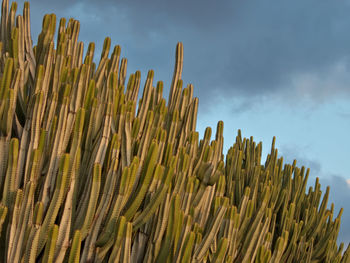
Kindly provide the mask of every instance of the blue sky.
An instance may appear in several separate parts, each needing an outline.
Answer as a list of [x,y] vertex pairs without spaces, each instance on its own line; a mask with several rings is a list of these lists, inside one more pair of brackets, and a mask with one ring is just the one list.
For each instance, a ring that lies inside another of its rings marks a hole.
[[[155,69],[155,80],[163,80],[168,94],[173,72],[175,47],[180,40],[184,45],[184,61],[183,76],[184,84],[193,83],[194,95],[199,98],[199,108],[197,130],[203,135],[205,127],[210,126],[215,130],[217,121],[224,120],[225,153],[232,144],[239,128],[245,137],[253,136],[256,141],[263,141],[264,155],[269,151],[272,137],[276,135],[276,146],[283,157],[289,163],[296,159],[298,164],[311,168],[309,185],[313,185],[317,175],[323,188],[331,185],[330,202],[335,202],[336,214],[342,206],[345,210],[342,217],[339,241],[350,243],[350,171],[348,164],[350,160],[350,63],[350,1],[314,0],[269,0],[265,1],[225,0],[220,1],[196,0],[161,1],[123,0],[47,1],[32,0],[31,5],[32,33],[35,43],[41,26],[44,13],[55,13],[58,19],[62,17],[73,17],[81,22],[80,39],[87,46],[88,42],[96,42],[96,52],[100,52],[105,36],[111,37],[113,45],[119,44],[122,49],[122,56],[128,58],[128,74],[141,70],[143,83],[148,69]],[[23,1],[18,1],[20,13],[23,7]]]

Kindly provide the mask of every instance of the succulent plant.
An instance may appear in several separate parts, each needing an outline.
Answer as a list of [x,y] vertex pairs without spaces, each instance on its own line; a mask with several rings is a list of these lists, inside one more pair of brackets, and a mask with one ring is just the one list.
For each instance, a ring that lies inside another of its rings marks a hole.
[[80,22],[62,18],[58,26],[57,40],[55,45],[56,16],[52,13],[44,16],[42,30],[34,47],[31,36],[29,2],[24,3],[23,15],[16,15],[17,3],[2,0],[0,38],[0,189],[2,196],[0,207],[0,262],[242,262],[350,262],[350,246],[343,252],[344,244],[336,245],[342,211],[334,218],[334,206],[327,208],[329,186],[323,198],[318,179],[306,192],[309,169],[284,163],[273,143],[265,164],[261,163],[262,144],[254,142],[253,138],[242,138],[240,130],[225,159],[223,152],[223,121],[218,122],[215,139],[211,140],[211,128],[207,128],[201,141],[196,130],[198,99],[194,97],[191,83],[184,88],[181,78],[183,61],[183,44],[177,43],[175,68],[168,101],[163,98],[163,82],[154,83],[154,72],[149,70],[141,98],[137,104],[141,75],[138,70],[126,80],[127,59],[121,57],[121,48],[116,45],[110,55],[111,39],[106,37],[98,65],[93,62],[95,43],[90,43],[84,58],[82,42],[78,42]]

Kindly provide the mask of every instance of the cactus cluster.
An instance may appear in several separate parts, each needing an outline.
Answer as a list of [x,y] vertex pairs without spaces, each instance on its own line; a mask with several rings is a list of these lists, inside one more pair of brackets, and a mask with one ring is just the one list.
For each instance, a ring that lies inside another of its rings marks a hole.
[[292,164],[283,164],[283,158],[279,157],[273,143],[264,165],[261,164],[262,144],[242,137],[240,131],[225,158],[223,154],[223,121],[218,122],[215,139],[211,141],[211,129],[207,128],[201,141],[195,129],[199,98],[193,98],[193,85],[184,86],[181,79],[183,60],[183,46],[179,42],[176,47],[175,66],[168,102],[163,97],[163,84],[160,80],[154,87],[154,71],[148,72],[141,99],[137,103],[141,75],[138,70],[126,80],[127,59],[120,57],[121,49],[116,45],[110,56],[111,40],[106,37],[98,65],[93,62],[95,43],[90,43],[84,58],[82,42],[78,42],[79,24],[77,20],[60,19],[55,46],[56,15],[52,14],[45,15],[37,44],[33,47],[30,29],[30,10],[28,1],[24,4],[23,15],[16,15],[17,5],[14,1],[9,9],[9,0],[2,0],[0,41],[0,194],[0,262],[160,262],[350,262],[350,247],[343,251],[344,244],[336,246],[342,210],[333,219],[334,207],[327,208],[329,187],[322,198],[319,181],[306,191],[309,170]]

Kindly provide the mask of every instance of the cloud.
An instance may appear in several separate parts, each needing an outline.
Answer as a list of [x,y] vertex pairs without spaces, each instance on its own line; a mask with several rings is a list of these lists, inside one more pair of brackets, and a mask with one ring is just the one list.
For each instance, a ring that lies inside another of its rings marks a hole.
[[221,98],[235,97],[246,100],[245,105],[252,104],[256,98],[292,99],[306,97],[319,103],[331,97],[350,95],[346,85],[349,81],[350,72],[348,51],[350,37],[348,33],[350,2],[341,1],[336,4],[332,1],[303,0],[289,1],[284,0],[258,1],[225,0],[213,2],[208,0],[200,1],[167,1],[155,0],[151,1],[133,0],[114,1],[110,0],[92,1],[75,1],[31,0],[34,15],[46,12],[54,12],[61,16],[73,16],[82,21],[81,39],[85,41],[97,41],[100,47],[105,36],[109,35],[115,43],[121,44],[123,55],[127,55],[130,62],[131,71],[139,69],[146,71],[151,68],[155,69],[156,78],[163,80],[170,85],[176,42],[180,41],[184,43],[185,52],[183,77],[186,84],[190,82],[195,85],[195,95],[200,97],[200,102],[205,107],[212,106]]
[[310,168],[311,175],[315,175],[315,177],[320,175],[322,171],[321,163],[316,160],[308,158],[306,154],[308,150],[308,145],[287,145],[285,144],[280,146],[276,145],[279,152],[279,156],[283,156],[284,163],[288,163],[291,164],[295,159],[297,162],[297,166],[300,167],[305,166],[303,167]]

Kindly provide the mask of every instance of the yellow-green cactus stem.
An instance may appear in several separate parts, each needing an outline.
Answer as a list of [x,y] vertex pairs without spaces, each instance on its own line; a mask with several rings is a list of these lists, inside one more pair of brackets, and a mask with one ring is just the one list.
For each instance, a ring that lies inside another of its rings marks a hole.
[[148,187],[151,181],[151,180],[155,166],[155,163],[158,152],[158,146],[156,142],[153,142],[148,153],[148,155],[145,163],[144,166],[138,189],[136,191],[137,193],[135,197],[134,196],[134,201],[130,204],[124,215],[127,219],[128,220],[130,220],[134,215],[138,209],[141,204],[146,193]]
[[51,228],[48,235],[48,240],[46,243],[44,253],[43,261],[46,262],[54,262],[54,256],[55,250],[58,234],[58,229],[59,229],[58,225],[54,224]]
[[85,214],[83,223],[81,227],[81,236],[82,240],[84,239],[90,230],[91,225],[95,212],[97,204],[97,202],[100,190],[101,172],[101,168],[100,164],[96,163],[94,166],[93,174],[93,178],[89,202],[87,206],[87,209]]
[[68,263],[78,263],[80,260],[81,239],[81,235],[80,230],[76,230],[74,234],[74,235],[71,247],[69,256]]

